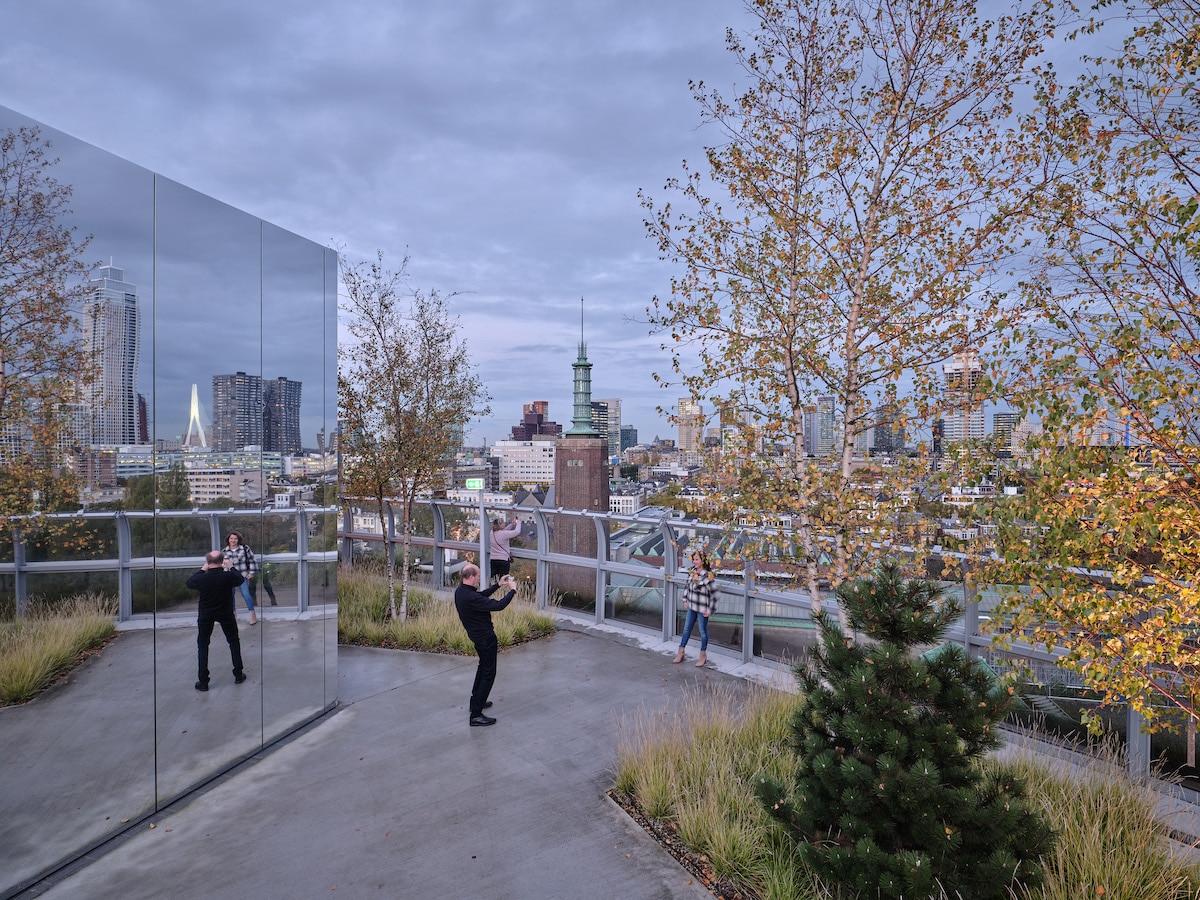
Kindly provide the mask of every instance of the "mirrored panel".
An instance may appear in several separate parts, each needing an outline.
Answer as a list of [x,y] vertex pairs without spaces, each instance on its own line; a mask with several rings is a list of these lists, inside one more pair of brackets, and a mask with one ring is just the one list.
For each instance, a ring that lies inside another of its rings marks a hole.
[[320,447],[320,472],[314,492],[314,507],[330,510],[324,514],[314,513],[320,523],[314,526],[310,541],[311,551],[321,554],[318,577],[309,580],[320,585],[320,603],[312,602],[322,610],[325,664],[324,704],[327,708],[337,700],[337,597],[336,582],[338,558],[337,519],[336,504],[340,497],[338,478],[337,362],[338,259],[335,252],[326,247],[323,266],[324,298],[323,364],[321,392],[322,425]]
[[[264,510],[258,570],[250,583],[257,596],[263,653],[264,729],[274,734],[295,727],[324,705],[324,617],[305,613],[313,601],[312,576],[321,574],[308,562],[294,563],[298,549],[317,538],[300,511],[311,507],[314,497],[312,472],[318,471],[324,429],[325,249],[271,225],[262,226],[262,343],[263,453],[291,461],[288,471],[282,473],[270,508]],[[277,566],[281,576],[278,592],[270,582]]]
[[[191,558],[189,567],[160,575],[156,600],[158,795],[160,803],[199,782],[216,766],[227,764],[261,747],[262,640],[258,627],[249,623],[249,610],[241,591],[235,589],[236,631],[231,645],[221,622],[203,626],[209,635],[205,679],[201,681],[197,656],[197,592],[187,587],[187,579],[198,571],[205,553],[225,547],[229,534],[240,534],[239,549],[261,547],[261,498],[265,492],[261,462],[261,343],[260,223],[257,219],[170,180],[157,177],[155,201],[156,252],[153,380],[155,401],[153,441],[165,459],[157,464],[158,476],[155,558]],[[174,518],[168,509],[238,509],[238,514],[218,517],[215,536],[209,516]],[[247,681],[234,684],[234,652],[240,656]]]
[[[148,628],[123,629],[29,701],[0,708],[0,892],[25,881],[155,808],[153,634]],[[78,449],[52,459],[50,473],[57,479],[77,475],[79,504],[99,510],[116,500],[116,454],[107,442],[136,420],[137,337],[145,333],[137,317],[150,315],[153,250],[153,174],[0,107],[0,138],[26,128],[34,145],[49,140],[47,175],[72,193],[56,225],[73,229],[77,243],[91,236],[80,260],[89,274],[77,285],[88,292],[74,310],[79,327],[74,339],[109,356],[123,351],[130,368],[87,386],[77,385],[63,442]],[[25,579],[4,578],[0,600],[0,629],[11,637],[20,629],[25,637],[1,642],[0,653],[22,644],[36,651],[49,649],[42,625],[74,630],[80,621],[68,611],[72,597],[82,593],[105,598],[115,621],[118,589],[116,562],[121,553],[116,523],[75,516],[67,520],[44,520],[29,530],[21,553],[28,567]],[[113,397],[112,416],[98,415],[90,390],[98,397]],[[34,497],[31,511],[77,510],[64,489],[62,504],[48,510]],[[0,279],[19,288],[20,275],[0,260]],[[5,448],[17,455],[27,450],[19,437]],[[15,554],[11,542],[0,557],[12,564]],[[24,596],[18,598],[18,579],[23,582]]]
[[[73,486],[61,519],[40,521],[19,544],[0,540],[0,628],[25,628],[31,591],[45,608],[63,609],[73,590],[108,598],[117,635],[29,702],[0,709],[0,892],[15,889],[122,829],[333,705],[336,699],[336,520],[326,508],[336,502],[336,253],[45,127],[39,135],[52,140],[53,178],[72,189],[69,223],[79,238],[90,235],[77,336],[97,353],[99,378],[71,404],[71,459],[60,461]],[[245,680],[235,684],[232,650],[219,623],[209,640],[209,690],[198,691],[197,591],[188,584],[209,551],[228,547],[232,533],[254,554],[246,598],[236,589],[236,633]],[[0,107],[0,134],[37,123]]]

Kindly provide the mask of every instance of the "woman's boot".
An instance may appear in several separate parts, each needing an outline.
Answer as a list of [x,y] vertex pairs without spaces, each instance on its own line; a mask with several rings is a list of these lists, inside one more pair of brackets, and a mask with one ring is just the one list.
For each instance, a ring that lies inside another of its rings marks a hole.
[[673,660],[673,663],[677,664],[682,662],[685,657],[685,651],[684,647],[680,646]]
[[707,662],[707,654],[705,650],[700,650],[698,659],[696,663],[696,667],[704,667]]

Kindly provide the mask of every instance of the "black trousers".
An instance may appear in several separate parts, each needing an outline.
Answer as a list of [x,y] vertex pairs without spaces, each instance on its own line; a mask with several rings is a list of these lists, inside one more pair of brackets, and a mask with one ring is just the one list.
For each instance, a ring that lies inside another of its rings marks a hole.
[[473,641],[478,654],[479,659],[470,701],[470,712],[472,716],[482,715],[484,709],[484,705],[487,701],[494,682],[497,670],[498,642],[494,636]]
[[258,571],[250,580],[249,586],[252,598],[257,602],[257,591],[258,583],[261,581],[263,587],[270,598],[271,605],[278,605],[271,581],[267,570],[264,568]]
[[215,624],[219,624],[229,645],[233,668],[233,674],[237,676],[243,673],[243,665],[237,621],[232,606],[227,610],[216,613],[200,612],[198,618],[197,648],[198,652],[198,680],[203,683],[209,683],[209,669],[208,664],[210,640]]
[[490,580],[495,580],[510,573],[510,560],[491,558],[489,562]]

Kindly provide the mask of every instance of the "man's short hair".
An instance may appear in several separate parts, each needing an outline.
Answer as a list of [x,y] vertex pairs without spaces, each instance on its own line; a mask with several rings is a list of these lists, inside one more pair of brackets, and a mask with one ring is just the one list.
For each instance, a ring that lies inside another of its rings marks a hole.
[[468,564],[463,567],[461,578],[465,579],[479,573],[480,571],[479,567],[473,564]]
[[206,563],[211,564],[221,564],[223,561],[223,553],[218,550],[216,551],[211,551],[206,554]]

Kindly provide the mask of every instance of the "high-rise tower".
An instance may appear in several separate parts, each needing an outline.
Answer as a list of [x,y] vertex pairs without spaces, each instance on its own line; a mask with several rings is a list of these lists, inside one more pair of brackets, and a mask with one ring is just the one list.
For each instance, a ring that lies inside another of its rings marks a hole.
[[985,414],[983,400],[977,395],[982,374],[982,368],[978,355],[974,350],[967,349],[956,354],[954,358],[943,365],[944,382],[943,397],[944,443],[950,444],[971,440],[982,440],[985,435]]
[[610,456],[619,455],[622,449],[620,437],[622,428],[621,415],[621,398],[605,398],[594,402],[593,407],[598,403],[606,406],[607,416],[607,430],[609,446],[608,452]]
[[680,451],[699,451],[702,446],[704,417],[702,408],[699,402],[689,397],[681,397],[678,401],[677,419],[678,429],[678,447]]
[[300,426],[301,392],[303,383],[281,377],[263,382],[264,400],[263,444],[264,451],[293,455],[302,453],[302,442]]
[[212,422],[211,447],[219,451],[236,451],[248,446],[261,446],[263,442],[263,385],[261,376],[238,372],[233,374],[215,375],[212,382]]
[[97,376],[88,393],[91,421],[91,441],[92,445],[115,444],[137,444],[138,438],[137,376],[139,346],[139,315],[135,285],[125,281],[123,270],[111,265],[99,267],[97,276],[88,282],[84,314],[85,337],[97,366]]

